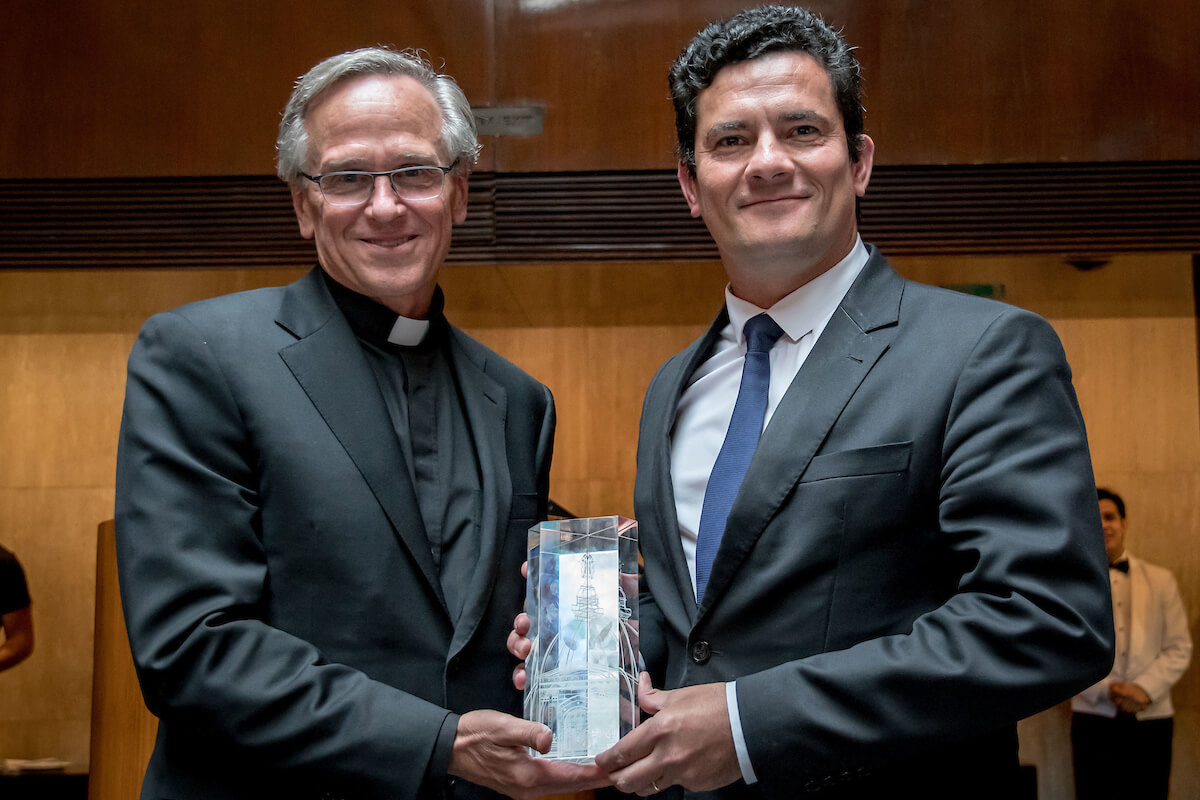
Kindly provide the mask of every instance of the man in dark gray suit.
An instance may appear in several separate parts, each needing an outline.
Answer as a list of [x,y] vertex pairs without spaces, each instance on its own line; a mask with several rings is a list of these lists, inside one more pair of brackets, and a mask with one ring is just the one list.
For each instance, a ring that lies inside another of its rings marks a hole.
[[644,677],[639,702],[655,715],[597,759],[620,790],[648,794],[676,785],[725,797],[793,798],[817,791],[828,797],[1012,798],[1017,770],[1016,721],[1064,699],[1103,676],[1112,660],[1112,623],[1086,436],[1062,348],[1047,322],[1021,309],[905,281],[857,234],[856,205],[870,179],[875,145],[863,131],[858,63],[841,37],[803,8],[752,9],[700,31],[671,70],[682,188],[693,215],[705,219],[729,277],[725,306],[706,335],[661,367],[646,393],[641,424],[635,504],[644,562],[640,641],[655,690]]
[[122,598],[132,650],[147,705],[161,720],[141,795],[143,799],[491,797],[481,784],[523,798],[598,783],[595,768],[533,760],[526,748],[548,749],[550,730],[519,719],[520,697],[511,685],[504,636],[525,595],[519,575],[528,527],[545,516],[555,412],[549,390],[445,321],[436,276],[450,245],[451,226],[465,219],[468,175],[478,149],[470,108],[458,85],[411,53],[372,48],[328,58],[300,79],[284,113],[279,136],[279,175],[289,184],[302,235],[315,240],[320,266],[292,285],[216,298],[157,315],[146,323],[131,354],[117,468],[116,527]]

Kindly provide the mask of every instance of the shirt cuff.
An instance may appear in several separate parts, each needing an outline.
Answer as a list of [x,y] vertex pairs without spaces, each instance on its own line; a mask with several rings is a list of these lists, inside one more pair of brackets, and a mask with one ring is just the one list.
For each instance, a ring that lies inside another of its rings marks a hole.
[[757,777],[752,766],[743,734],[737,700],[736,684],[733,680],[725,684],[727,705],[734,745],[743,780],[749,785],[757,782]]

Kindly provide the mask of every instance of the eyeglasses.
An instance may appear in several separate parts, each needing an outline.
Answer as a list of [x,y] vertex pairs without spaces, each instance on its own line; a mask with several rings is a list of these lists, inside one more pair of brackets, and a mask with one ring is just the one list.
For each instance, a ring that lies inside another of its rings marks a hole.
[[437,198],[443,191],[446,175],[454,168],[434,165],[409,167],[380,172],[360,171],[339,171],[313,176],[303,173],[299,174],[317,185],[326,201],[332,205],[343,206],[354,206],[367,202],[373,192],[376,178],[387,176],[393,190],[400,199],[413,201]]

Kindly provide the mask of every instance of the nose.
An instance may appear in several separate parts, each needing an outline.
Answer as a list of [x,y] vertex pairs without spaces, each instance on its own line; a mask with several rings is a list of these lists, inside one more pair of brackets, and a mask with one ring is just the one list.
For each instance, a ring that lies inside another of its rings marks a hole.
[[368,214],[377,219],[388,220],[397,216],[407,208],[393,187],[389,175],[375,176],[371,192],[366,204],[366,210]]
[[770,132],[760,136],[754,145],[747,168],[748,177],[768,181],[775,180],[790,174],[793,167],[792,162],[781,143]]

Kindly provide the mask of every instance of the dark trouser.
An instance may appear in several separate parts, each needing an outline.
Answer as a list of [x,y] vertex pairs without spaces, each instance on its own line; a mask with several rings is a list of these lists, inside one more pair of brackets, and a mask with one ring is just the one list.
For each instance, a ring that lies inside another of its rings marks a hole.
[[1173,718],[1138,721],[1134,715],[1119,712],[1115,718],[1082,713],[1073,713],[1071,728],[1076,796],[1077,800],[1105,800],[1109,798],[1136,798],[1148,800],[1166,800],[1168,794],[1173,728]]

